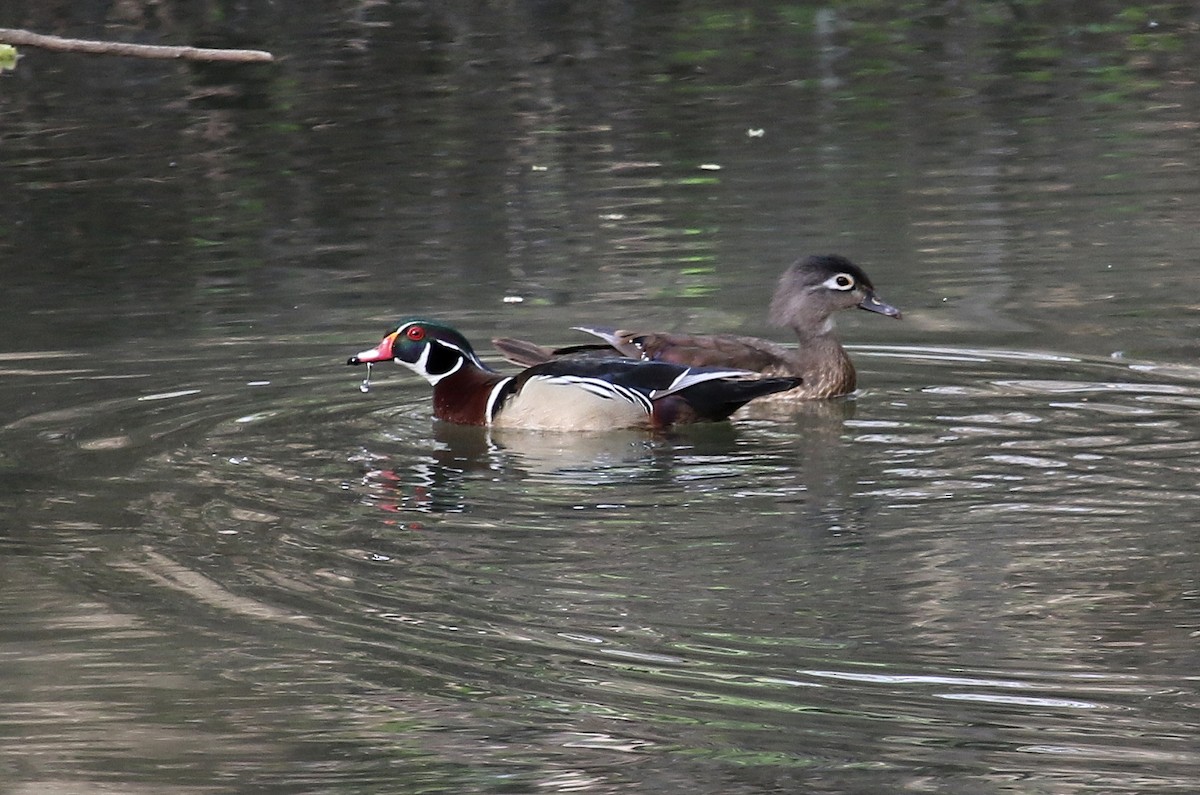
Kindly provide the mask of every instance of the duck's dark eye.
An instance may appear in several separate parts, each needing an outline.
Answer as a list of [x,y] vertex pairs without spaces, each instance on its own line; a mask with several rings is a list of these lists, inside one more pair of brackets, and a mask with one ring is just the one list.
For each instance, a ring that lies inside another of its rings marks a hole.
[[855,285],[855,281],[853,277],[845,273],[841,273],[831,277],[824,282],[825,286],[831,289],[846,291],[853,289]]
[[406,332],[406,336],[409,340],[416,341],[421,341],[425,335],[425,330],[423,327],[414,325],[409,327]]

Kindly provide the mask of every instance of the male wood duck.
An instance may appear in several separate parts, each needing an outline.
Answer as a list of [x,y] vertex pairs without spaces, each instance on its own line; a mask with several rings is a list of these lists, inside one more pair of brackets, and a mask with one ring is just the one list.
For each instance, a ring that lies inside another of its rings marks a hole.
[[795,387],[802,379],[791,376],[765,378],[756,373],[730,368],[709,368],[618,358],[563,357],[540,363],[512,377],[499,374],[481,361],[463,335],[449,327],[429,320],[409,319],[387,334],[379,344],[348,359],[348,365],[369,364],[393,360],[422,376],[433,386],[434,416],[443,421],[467,425],[565,431],[628,428],[663,429],[677,424],[723,420],[754,398]]
[[856,372],[852,361],[834,334],[833,313],[855,307],[899,319],[901,311],[879,299],[866,272],[840,255],[816,255],[798,260],[782,274],[770,305],[769,320],[774,325],[792,328],[799,344],[793,348],[759,338],[727,334],[709,335],[619,330],[606,327],[574,327],[604,339],[605,345],[579,345],[550,350],[529,342],[507,338],[493,339],[494,346],[510,361],[526,367],[568,354],[620,356],[671,363],[692,367],[723,367],[750,370],[771,377],[801,377],[802,385],[773,395],[772,399],[804,400],[829,398],[848,394],[856,389]]

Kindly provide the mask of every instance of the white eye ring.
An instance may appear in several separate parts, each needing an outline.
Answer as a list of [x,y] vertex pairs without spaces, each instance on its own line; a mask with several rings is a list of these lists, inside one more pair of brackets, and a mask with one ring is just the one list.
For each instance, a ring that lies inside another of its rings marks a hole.
[[853,277],[845,273],[839,273],[829,278],[823,282],[823,286],[829,289],[841,291],[848,291],[854,289],[855,285],[855,281]]

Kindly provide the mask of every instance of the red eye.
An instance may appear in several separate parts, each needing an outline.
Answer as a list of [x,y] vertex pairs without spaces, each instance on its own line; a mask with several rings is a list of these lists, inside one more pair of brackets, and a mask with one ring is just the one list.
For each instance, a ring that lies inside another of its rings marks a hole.
[[409,340],[415,341],[419,341],[423,339],[425,335],[425,330],[422,326],[413,326],[407,328],[406,335]]

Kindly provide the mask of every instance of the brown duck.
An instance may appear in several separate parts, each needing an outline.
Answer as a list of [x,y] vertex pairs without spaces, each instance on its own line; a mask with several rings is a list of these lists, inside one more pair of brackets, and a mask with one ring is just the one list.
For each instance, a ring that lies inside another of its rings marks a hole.
[[770,304],[769,320],[774,325],[791,328],[797,338],[796,348],[754,337],[727,334],[707,335],[622,330],[602,327],[575,327],[603,339],[606,344],[579,345],[551,350],[525,341],[508,338],[495,338],[492,343],[510,361],[527,367],[562,356],[616,356],[672,363],[690,367],[726,367],[759,372],[770,377],[802,377],[802,385],[772,396],[776,399],[804,400],[829,398],[848,394],[856,388],[856,371],[850,358],[834,334],[833,313],[854,307],[900,319],[900,310],[880,300],[866,272],[840,255],[814,255],[798,260],[782,274]]

